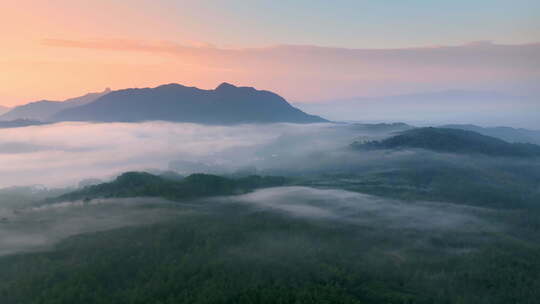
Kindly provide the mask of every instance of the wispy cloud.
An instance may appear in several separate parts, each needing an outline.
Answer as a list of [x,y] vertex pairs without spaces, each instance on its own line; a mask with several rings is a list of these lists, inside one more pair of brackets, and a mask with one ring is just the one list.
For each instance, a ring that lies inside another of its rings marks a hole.
[[296,91],[296,96],[306,96],[301,99],[323,99],[331,97],[346,97],[362,95],[384,95],[430,89],[464,88],[499,89],[522,93],[540,93],[539,89],[534,85],[540,81],[540,43],[513,45],[498,44],[488,41],[479,41],[456,46],[439,46],[415,48],[387,49],[358,49],[323,47],[308,45],[283,45],[260,48],[225,49],[206,44],[190,45],[164,41],[147,41],[116,39],[80,40],[58,39],[46,39],[41,42],[46,46],[65,48],[78,48],[127,52],[143,52],[158,55],[174,56],[183,62],[188,62],[196,66],[222,70],[222,79],[236,79],[244,77],[252,83],[265,83],[268,88],[279,87],[284,92]]
[[[181,52],[183,49],[198,48],[194,45],[182,45],[166,41],[160,41],[156,42],[122,39],[105,39],[83,40],[55,39],[53,38],[42,39],[41,44],[48,46],[55,47],[72,48],[95,49],[125,51],[163,52],[167,53],[174,52]],[[199,48],[204,47],[209,47],[209,45],[203,44],[198,44]]]

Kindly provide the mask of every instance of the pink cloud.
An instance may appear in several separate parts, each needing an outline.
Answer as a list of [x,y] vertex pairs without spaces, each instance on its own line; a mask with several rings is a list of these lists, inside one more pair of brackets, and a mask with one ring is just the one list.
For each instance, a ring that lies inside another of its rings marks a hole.
[[304,45],[285,45],[262,48],[225,49],[206,44],[186,45],[164,41],[153,42],[121,39],[95,40],[46,39],[41,42],[48,47],[79,48],[127,52],[142,52],[170,56],[178,61],[206,70],[216,71],[212,78],[248,84],[276,90],[288,97],[305,100],[364,95],[385,95],[424,90],[455,88],[495,88],[505,90],[521,90],[520,94],[540,94],[540,89],[536,88],[532,84],[540,82],[540,43],[516,45],[502,45],[487,41],[474,42],[457,46],[447,46],[394,49],[355,49],[323,47]]

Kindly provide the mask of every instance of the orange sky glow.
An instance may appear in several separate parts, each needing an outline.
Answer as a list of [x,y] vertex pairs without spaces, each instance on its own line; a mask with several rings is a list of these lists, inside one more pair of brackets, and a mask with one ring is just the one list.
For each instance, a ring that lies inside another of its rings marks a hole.
[[[219,24],[200,24],[197,14],[184,14],[173,19],[167,5],[173,2],[165,1],[160,8],[147,1],[126,2],[122,1],[22,1],[4,1],[0,6],[0,34],[3,40],[0,50],[0,105],[11,106],[41,99],[60,100],[102,90],[107,87],[114,89],[155,86],[173,82],[210,89],[225,81],[274,91],[293,101],[312,101],[339,98],[407,93],[417,91],[456,88],[491,90],[497,88],[518,94],[538,94],[535,84],[540,78],[538,42],[503,44],[485,42],[436,47],[343,48],[319,47],[312,45],[295,46],[259,36],[250,43],[236,38],[227,39],[229,33],[220,31]],[[208,18],[220,13],[208,10]],[[212,45],[220,36],[219,46]],[[371,40],[365,39],[364,44],[369,46]]]

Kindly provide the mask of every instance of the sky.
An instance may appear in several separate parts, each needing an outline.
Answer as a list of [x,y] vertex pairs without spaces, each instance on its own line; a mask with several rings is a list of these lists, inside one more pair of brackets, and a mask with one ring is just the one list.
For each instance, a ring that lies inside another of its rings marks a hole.
[[291,101],[314,101],[350,98],[356,96],[381,96],[453,89],[500,91],[516,95],[540,95],[540,1],[531,0],[423,1],[418,0],[342,1],[253,1],[93,0],[70,0],[42,1],[19,0],[0,2],[0,67],[0,104],[10,106],[43,99],[61,100],[110,87],[114,89],[155,86],[173,82],[209,89],[226,82],[275,91]]

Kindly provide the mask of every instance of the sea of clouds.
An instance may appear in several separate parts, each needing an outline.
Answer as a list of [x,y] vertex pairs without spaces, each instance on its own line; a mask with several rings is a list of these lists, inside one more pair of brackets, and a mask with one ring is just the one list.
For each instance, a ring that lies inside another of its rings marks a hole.
[[[125,171],[154,169],[169,170],[172,162],[176,162],[175,170],[188,174],[197,170],[197,164],[233,171],[246,166],[254,166],[263,167],[274,159],[295,156],[304,156],[315,151],[322,152],[345,146],[362,133],[352,131],[344,126],[329,124],[304,125],[298,124],[268,124],[256,125],[212,126],[184,123],[156,122],[134,123],[76,123],[71,122],[19,128],[0,129],[0,187],[38,184],[53,187],[76,185],[81,180],[87,178],[109,178]],[[182,164],[189,164],[185,170]]]

